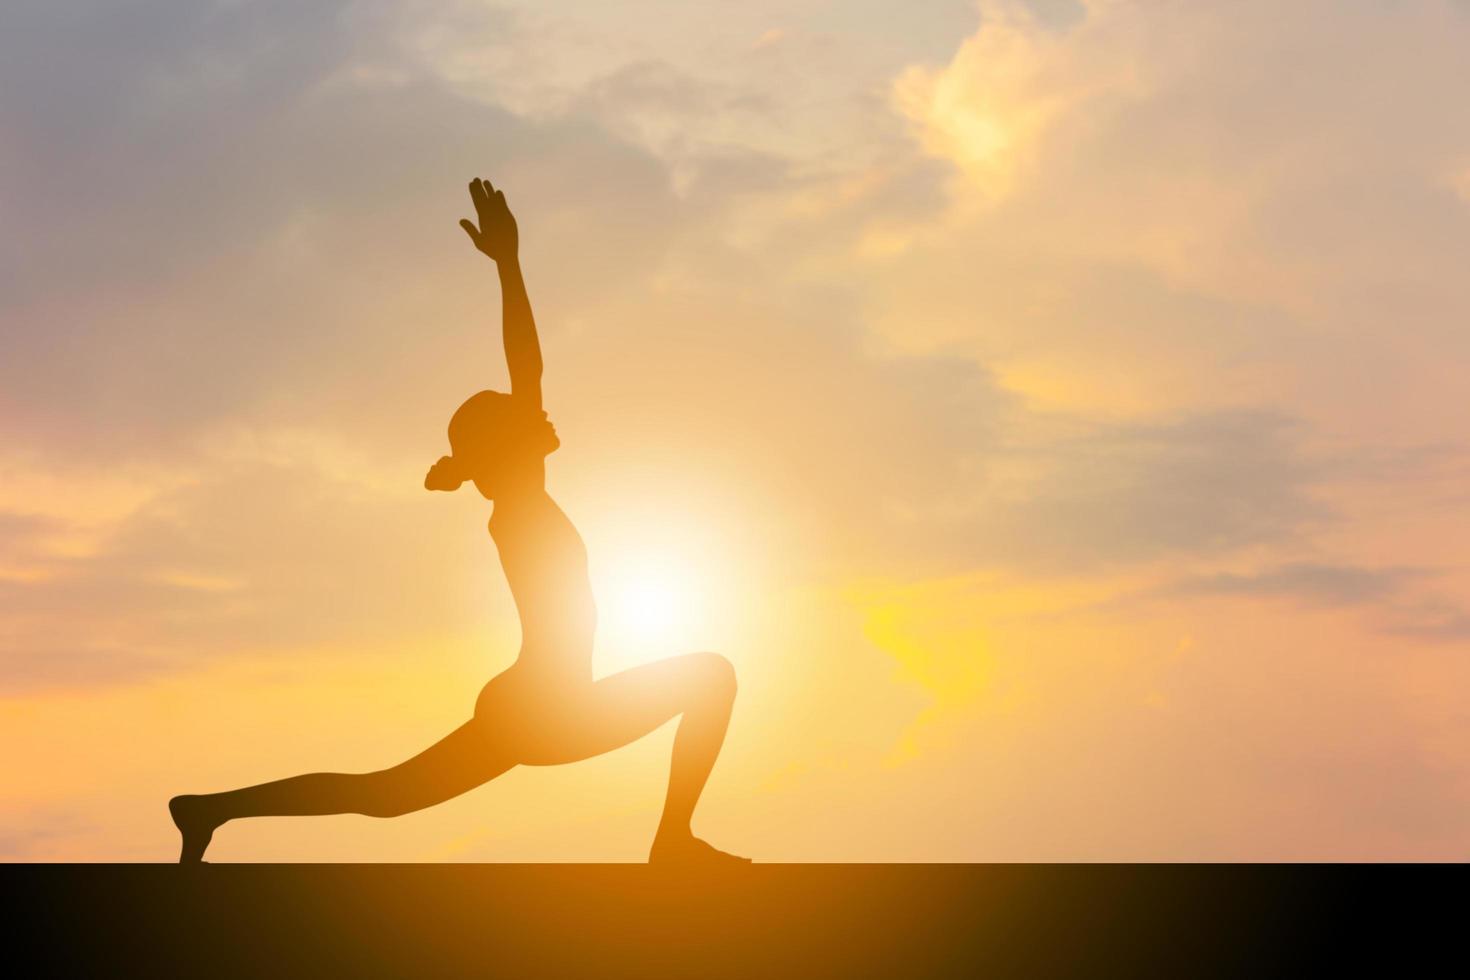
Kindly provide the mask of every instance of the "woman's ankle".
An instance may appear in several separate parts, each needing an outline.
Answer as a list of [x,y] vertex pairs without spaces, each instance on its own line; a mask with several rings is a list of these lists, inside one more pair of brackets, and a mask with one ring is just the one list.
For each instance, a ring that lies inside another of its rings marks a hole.
[[661,822],[656,832],[654,841],[655,845],[683,843],[693,839],[692,830],[688,822]]

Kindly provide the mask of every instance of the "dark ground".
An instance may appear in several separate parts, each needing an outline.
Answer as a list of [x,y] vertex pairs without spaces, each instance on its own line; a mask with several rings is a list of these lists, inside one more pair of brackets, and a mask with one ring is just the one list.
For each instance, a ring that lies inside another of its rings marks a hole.
[[5,868],[8,962],[28,948],[40,958],[14,976],[465,976],[544,977],[1009,976],[1127,976],[1150,977],[1320,975],[1329,957],[1385,964],[1388,975],[1421,975],[1408,958],[1443,949],[1452,955],[1433,974],[1464,975],[1467,875],[1461,867],[1157,865],[758,865],[732,873],[697,878],[635,865],[13,865]]

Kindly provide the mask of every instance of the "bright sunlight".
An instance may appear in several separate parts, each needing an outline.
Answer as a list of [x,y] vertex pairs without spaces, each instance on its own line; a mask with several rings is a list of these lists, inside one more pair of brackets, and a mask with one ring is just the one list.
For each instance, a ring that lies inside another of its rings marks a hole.
[[600,622],[618,643],[642,643],[661,646],[686,634],[700,618],[700,591],[695,570],[686,563],[666,555],[640,557],[619,564],[611,573],[600,597]]

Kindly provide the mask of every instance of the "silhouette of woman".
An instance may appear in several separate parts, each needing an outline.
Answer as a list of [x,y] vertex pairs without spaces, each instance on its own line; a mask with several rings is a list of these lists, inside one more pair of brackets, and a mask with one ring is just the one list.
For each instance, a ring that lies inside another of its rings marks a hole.
[[518,229],[502,193],[478,178],[469,187],[479,223],[460,221],[476,248],[497,263],[502,291],[503,336],[512,394],[482,391],[461,404],[447,427],[451,453],[434,464],[425,480],[426,489],[450,491],[469,481],[495,505],[489,525],[522,623],[522,647],[517,662],[486,685],[477,701],[473,718],[426,751],[392,768],[361,774],[313,773],[226,792],[173,797],[169,809],[182,838],[181,863],[200,862],[216,828],[241,817],[355,813],[387,818],[432,806],[485,783],[518,764],[551,766],[596,756],[636,740],[676,715],[682,715],[674,742],[667,798],[649,856],[649,861],[739,865],[748,861],[720,851],[692,835],[690,818],[723,742],[737,689],[730,661],[714,653],[697,653],[653,663],[595,681],[590,669],[596,616],[583,540],[545,489],[545,459],[560,443],[542,408],[540,347],[518,259]]

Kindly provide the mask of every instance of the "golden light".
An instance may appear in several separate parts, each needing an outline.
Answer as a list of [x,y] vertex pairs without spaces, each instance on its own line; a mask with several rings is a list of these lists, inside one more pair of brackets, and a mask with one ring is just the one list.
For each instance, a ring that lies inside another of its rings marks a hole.
[[[585,521],[593,585],[598,611],[597,670],[602,675],[675,655],[700,651],[731,653],[755,648],[751,625],[760,619],[751,613],[753,584],[765,581],[767,551],[760,535],[730,533],[755,523],[741,500],[722,496],[723,486],[679,484],[661,474],[657,481],[639,473],[614,492],[600,485],[597,501],[606,508],[601,514],[592,506]],[[768,508],[763,518],[768,527],[778,520]]]
[[677,585],[669,580],[645,579],[628,583],[618,598],[620,611],[631,627],[645,633],[660,635],[669,632],[678,621],[683,604]]
[[620,640],[661,644],[677,637],[699,620],[700,606],[695,570],[667,556],[640,558],[627,562],[613,574],[605,601],[605,626],[610,634]]

